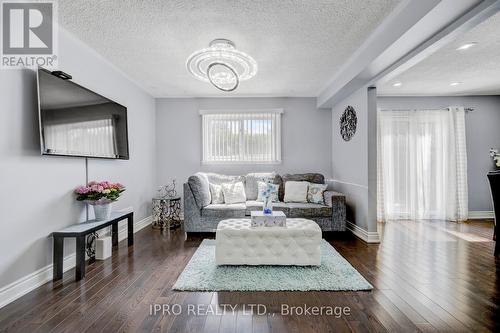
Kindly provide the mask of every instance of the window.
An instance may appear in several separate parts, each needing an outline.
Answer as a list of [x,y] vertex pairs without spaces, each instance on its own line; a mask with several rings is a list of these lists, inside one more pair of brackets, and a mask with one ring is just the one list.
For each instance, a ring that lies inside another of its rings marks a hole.
[[281,163],[281,115],[283,111],[279,109],[277,110],[262,110],[237,112],[219,111],[200,111],[202,118],[203,163]]

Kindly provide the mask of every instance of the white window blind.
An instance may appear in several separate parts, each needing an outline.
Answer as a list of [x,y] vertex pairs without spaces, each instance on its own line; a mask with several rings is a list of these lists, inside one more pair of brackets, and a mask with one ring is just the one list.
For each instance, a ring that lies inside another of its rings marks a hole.
[[200,111],[202,118],[203,163],[281,163],[281,118],[282,110],[260,110],[262,111],[232,112]]

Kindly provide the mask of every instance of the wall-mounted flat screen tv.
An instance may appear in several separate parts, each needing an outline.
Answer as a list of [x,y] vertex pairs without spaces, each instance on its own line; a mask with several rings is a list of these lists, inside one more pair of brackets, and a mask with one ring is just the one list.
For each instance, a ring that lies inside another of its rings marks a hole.
[[127,108],[79,85],[69,80],[65,80],[44,69],[39,69],[37,76],[41,149],[42,155],[53,155],[116,159],[129,159],[127,124]]

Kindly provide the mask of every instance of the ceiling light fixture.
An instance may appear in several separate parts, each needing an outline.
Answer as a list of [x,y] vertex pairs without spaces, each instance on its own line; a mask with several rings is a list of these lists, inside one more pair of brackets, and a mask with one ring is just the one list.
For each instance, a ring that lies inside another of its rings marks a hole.
[[476,45],[478,43],[476,42],[469,42],[471,43],[466,43],[462,45],[455,50],[459,51],[466,50]]
[[196,78],[201,81],[212,83],[216,88],[227,92],[235,90],[238,86],[240,81],[244,81],[249,79],[256,75],[257,71],[257,63],[252,57],[245,53],[236,49],[235,45],[232,41],[225,39],[215,39],[210,43],[208,48],[201,49],[195,52],[188,57],[186,64],[187,70]]
[[457,86],[463,83],[464,82],[454,82],[450,83],[450,86]]
[[400,81],[393,83],[393,87],[401,87],[402,86],[402,82],[398,82]]

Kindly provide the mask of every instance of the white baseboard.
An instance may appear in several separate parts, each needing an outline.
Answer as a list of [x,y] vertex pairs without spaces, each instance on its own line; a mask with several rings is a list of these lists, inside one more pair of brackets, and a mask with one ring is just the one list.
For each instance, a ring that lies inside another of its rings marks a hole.
[[[53,275],[52,272],[53,265],[51,264],[23,277],[0,289],[0,308],[1,308],[37,288],[51,280]],[[63,273],[75,266],[76,255],[74,253],[67,256],[63,259]]]
[[[6,286],[0,288],[0,308],[1,308],[53,279],[53,265],[50,264],[13,282]],[[63,273],[75,267],[76,256],[74,252],[63,259]],[[147,217],[134,223],[134,233],[135,233],[152,223],[152,216]],[[127,238],[127,230],[126,225],[119,229],[118,237],[119,241],[123,240]]]
[[494,219],[494,212],[492,211],[468,211],[469,219]]
[[378,233],[379,232],[369,232],[360,227],[353,223],[348,221],[346,221],[346,225],[347,229],[353,233],[356,236],[367,243],[380,243],[380,237]]

